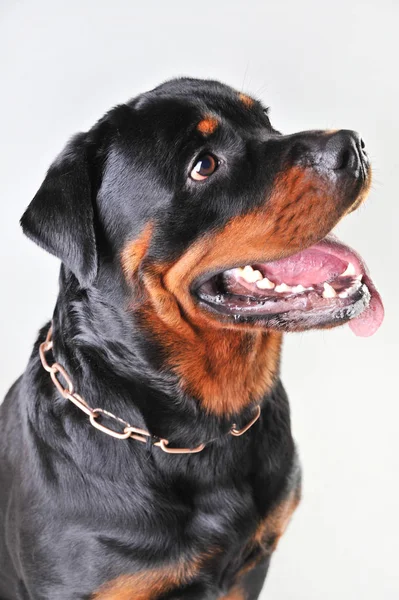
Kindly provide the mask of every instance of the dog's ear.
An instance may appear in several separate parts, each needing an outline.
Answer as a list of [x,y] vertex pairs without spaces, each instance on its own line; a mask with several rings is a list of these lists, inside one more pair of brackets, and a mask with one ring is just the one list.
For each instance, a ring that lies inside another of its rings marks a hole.
[[50,167],[42,184],[21,219],[21,225],[25,234],[40,246],[60,259],[76,276],[83,287],[89,286],[96,277],[98,264],[92,200],[95,192],[92,188],[91,173],[84,134],[78,134],[72,139]]

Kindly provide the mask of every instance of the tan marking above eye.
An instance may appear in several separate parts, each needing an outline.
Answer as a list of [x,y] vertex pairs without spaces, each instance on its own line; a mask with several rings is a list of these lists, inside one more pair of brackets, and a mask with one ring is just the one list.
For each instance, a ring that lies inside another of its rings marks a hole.
[[241,93],[239,93],[238,96],[241,101],[247,108],[251,108],[254,104],[255,102],[252,98],[245,94]]
[[215,131],[219,125],[219,121],[214,117],[210,116],[207,116],[197,124],[197,131],[205,135],[209,135],[215,132]]

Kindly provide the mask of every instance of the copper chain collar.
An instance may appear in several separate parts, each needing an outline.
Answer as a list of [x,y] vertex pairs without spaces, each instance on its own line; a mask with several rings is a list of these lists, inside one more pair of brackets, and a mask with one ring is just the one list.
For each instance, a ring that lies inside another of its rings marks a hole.
[[[205,448],[206,444],[205,442],[194,448],[170,448],[168,440],[163,438],[155,438],[148,431],[132,426],[127,422],[104,409],[90,407],[87,403],[78,393],[74,391],[74,385],[69,375],[59,363],[55,362],[50,366],[46,359],[46,354],[53,348],[52,333],[52,327],[50,327],[45,340],[39,347],[39,354],[43,368],[49,373],[53,383],[59,392],[64,398],[69,400],[89,417],[91,425],[106,434],[120,440],[131,438],[146,444],[149,439],[156,439],[153,445],[159,447],[165,452],[171,454],[191,454],[200,452]],[[246,426],[239,430],[233,425],[229,432],[232,435],[238,437],[250,429],[259,418],[261,413],[261,409],[259,405],[256,408],[256,413],[254,417]],[[102,414],[117,422],[123,426],[123,430],[119,432],[103,425],[97,420]],[[58,377],[58,373],[65,380],[67,387],[63,386]]]

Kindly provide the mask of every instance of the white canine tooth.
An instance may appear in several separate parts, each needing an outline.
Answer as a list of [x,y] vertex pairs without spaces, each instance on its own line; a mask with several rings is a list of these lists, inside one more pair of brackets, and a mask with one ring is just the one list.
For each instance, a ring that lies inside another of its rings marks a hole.
[[363,276],[363,274],[360,274],[356,276],[355,279],[359,281],[361,281]]
[[336,293],[333,287],[327,283],[324,283],[323,285],[324,289],[323,294],[322,293],[323,298],[334,298],[336,295]]
[[275,291],[280,293],[285,292],[292,291],[292,287],[284,283],[281,283],[275,287]]
[[253,269],[252,266],[248,265],[247,265],[242,269],[241,276],[247,281],[249,281],[251,278],[253,273]]
[[259,270],[254,270],[252,273],[251,278],[246,280],[252,283],[254,283],[263,279],[263,276]]
[[266,277],[256,282],[256,286],[260,289],[274,289],[275,285],[275,284]]
[[304,292],[306,288],[299,284],[300,285],[294,286],[292,287],[292,291],[295,293],[300,293]]
[[238,275],[240,276],[244,279],[249,283],[253,283],[262,279],[263,277],[262,273],[258,270],[253,270],[252,266],[248,265],[243,268],[241,267],[237,269]]
[[340,277],[353,276],[356,274],[355,266],[351,263],[349,262],[346,269],[340,276]]
[[243,268],[239,269],[239,275],[243,278],[249,283],[253,283],[263,278],[263,276],[260,271],[256,270],[255,270],[250,266],[248,265]]

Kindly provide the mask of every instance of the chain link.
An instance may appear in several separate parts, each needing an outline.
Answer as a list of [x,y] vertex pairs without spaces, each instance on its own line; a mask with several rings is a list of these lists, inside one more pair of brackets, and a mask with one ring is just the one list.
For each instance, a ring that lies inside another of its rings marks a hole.
[[[75,392],[73,382],[63,366],[56,362],[50,365],[46,358],[47,353],[53,349],[52,332],[52,327],[50,327],[45,340],[39,347],[39,354],[42,366],[48,372],[55,387],[62,396],[70,401],[78,408],[87,415],[92,426],[110,436],[120,440],[124,440],[131,438],[146,444],[150,440],[154,440],[153,445],[162,449],[164,453],[173,454],[191,454],[201,452],[207,444],[203,443],[194,448],[171,448],[167,439],[154,437],[148,431],[138,428],[132,426],[127,422],[104,409],[98,408],[92,408],[88,404],[79,394]],[[238,437],[247,432],[259,418],[262,410],[258,404],[255,417],[241,430],[237,430],[235,423],[229,431],[231,435]],[[116,422],[119,425],[124,427],[119,430],[110,428],[99,422],[101,415]],[[60,380],[59,375],[66,382],[66,388]]]

